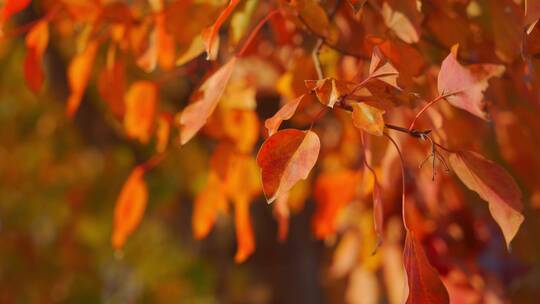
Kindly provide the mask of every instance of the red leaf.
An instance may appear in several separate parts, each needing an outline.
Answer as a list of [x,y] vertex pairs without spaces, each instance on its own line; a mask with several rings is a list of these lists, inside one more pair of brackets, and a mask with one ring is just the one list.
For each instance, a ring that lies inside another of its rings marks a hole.
[[71,92],[67,102],[66,112],[69,117],[73,117],[79,106],[90,77],[94,61],[95,55],[99,44],[95,41],[91,41],[83,52],[75,56],[72,60],[68,68],[68,73],[67,75]]
[[30,89],[36,93],[39,91],[42,86],[44,78],[44,75],[42,67],[42,58],[49,41],[49,29],[47,21],[40,21],[34,25],[26,37],[26,43],[27,51],[24,64],[24,75]]
[[270,136],[276,133],[280,126],[283,121],[292,118],[301,101],[302,101],[305,96],[305,93],[299,97],[286,103],[274,116],[270,118],[265,121],[265,126],[267,129]]
[[236,61],[236,57],[234,57],[206,80],[193,97],[194,101],[193,103],[186,107],[180,116],[181,132],[181,144],[187,143],[204,125],[209,117],[215,109],[219,101],[232,74]]
[[143,178],[145,171],[142,166],[137,166],[132,172],[125,183],[116,202],[114,218],[114,225],[112,239],[112,244],[115,249],[121,249],[124,245],[127,237],[133,233],[140,223],[145,210],[148,198],[148,190]]
[[421,245],[415,237],[412,231],[408,231],[407,234],[403,253],[404,257],[404,264],[407,275],[407,279],[409,287],[409,293],[406,304],[440,304],[449,303],[449,296],[447,291],[436,270],[431,265]]
[[288,192],[299,180],[306,179],[309,173],[315,164],[320,150],[320,142],[318,137],[313,131],[303,131],[292,129],[287,129],[278,132],[266,140],[260,148],[257,158],[257,162],[262,171],[263,190],[269,204],[281,195]]
[[488,88],[488,80],[493,77],[499,77],[503,74],[505,69],[503,65],[485,64],[478,64],[467,67],[462,66],[457,60],[457,55],[458,45],[454,45],[450,53],[443,62],[438,77],[438,90],[440,95],[450,95],[445,99],[451,104],[483,119],[487,119],[488,117],[485,111],[485,104],[483,98],[483,92]]
[[102,98],[106,101],[109,106],[111,111],[116,118],[123,119],[125,112],[125,105],[124,98],[126,83],[125,62],[121,59],[117,59],[109,65],[109,63],[101,72],[98,77],[98,91]]
[[5,22],[13,15],[21,11],[27,7],[31,2],[31,0],[6,0],[3,7],[2,14],[0,21],[0,23]]
[[523,208],[521,200],[521,191],[511,176],[502,168],[491,161],[486,159],[478,153],[468,151],[451,154],[449,158],[451,166],[463,183],[470,189],[478,193],[481,198],[488,202],[491,214],[500,227],[502,231],[508,246],[516,234],[524,219],[521,213]]

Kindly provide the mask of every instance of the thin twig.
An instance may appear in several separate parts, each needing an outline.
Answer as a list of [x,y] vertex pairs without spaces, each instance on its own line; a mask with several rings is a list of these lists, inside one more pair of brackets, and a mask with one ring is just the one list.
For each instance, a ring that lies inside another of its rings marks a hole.
[[389,140],[394,146],[397,151],[400,158],[400,162],[402,178],[402,218],[404,226],[407,231],[409,231],[409,228],[406,219],[406,213],[405,205],[406,197],[405,190],[406,192],[405,177],[405,170],[403,157],[399,147],[396,141],[390,136],[386,133],[383,133],[385,137],[387,137]]
[[314,48],[312,52],[312,59],[314,63],[316,70],[318,78],[319,79],[323,79],[324,75],[321,62],[319,57],[322,45],[323,45],[323,40],[322,38],[318,38]]

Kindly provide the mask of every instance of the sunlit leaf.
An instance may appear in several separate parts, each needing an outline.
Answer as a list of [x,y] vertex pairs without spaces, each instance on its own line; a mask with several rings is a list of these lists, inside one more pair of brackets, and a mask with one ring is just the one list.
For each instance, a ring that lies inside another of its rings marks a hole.
[[357,172],[349,170],[343,170],[334,172],[326,173],[319,175],[315,183],[314,195],[317,205],[312,223],[314,234],[317,239],[323,239],[334,234],[336,227],[336,221],[339,214],[345,206],[353,200],[358,192],[358,188],[361,176]]
[[91,74],[98,45],[97,41],[90,41],[85,50],[73,58],[68,68],[68,75],[67,73],[70,89],[70,95],[67,102],[66,112],[69,117],[73,117],[79,106],[89,81]]
[[215,172],[211,171],[209,175],[207,184],[197,195],[194,202],[194,206],[192,218],[192,224],[193,236],[197,239],[203,239],[208,235],[215,223],[218,212],[227,210],[227,203],[224,188],[217,175]]
[[301,179],[306,179],[309,173],[315,164],[320,150],[320,141],[317,135],[311,131],[303,131],[291,129],[286,129],[276,133],[264,142],[259,151],[257,158],[257,162],[262,171],[263,190],[269,204],[279,196],[287,192]]
[[181,126],[181,143],[184,144],[188,142],[204,125],[209,117],[214,111],[219,101],[232,74],[236,61],[236,57],[233,58],[207,79],[193,96],[193,102],[183,110],[180,116],[179,122]]
[[214,60],[217,58],[219,46],[219,32],[220,28],[227,19],[237,5],[241,1],[237,0],[231,0],[227,6],[220,14],[218,18],[214,24],[208,28],[203,31],[202,35],[207,55],[207,60]]
[[369,105],[365,103],[352,103],[353,110],[352,115],[353,123],[356,127],[365,131],[370,134],[377,136],[382,136],[384,129],[384,124],[383,115],[385,111]]
[[479,154],[474,152],[467,151],[465,152],[454,153],[450,155],[450,164],[462,182],[470,189],[478,193],[480,197],[489,203],[489,209],[491,214],[502,230],[507,246],[508,246],[518,231],[520,226],[524,220],[524,218],[521,212],[523,208],[521,200],[521,192],[514,180],[505,170],[496,164],[486,159]]
[[114,224],[112,238],[112,244],[115,249],[120,249],[123,247],[128,236],[130,236],[139,225],[144,214],[148,198],[148,192],[146,184],[144,180],[144,175],[145,171],[143,167],[137,166],[132,172],[123,186],[116,203],[114,217]]
[[462,66],[457,60],[457,55],[458,45],[455,45],[450,53],[443,62],[438,77],[438,90],[440,95],[451,95],[445,98],[451,104],[483,119],[487,119],[488,117],[485,111],[485,105],[483,93],[488,88],[488,80],[493,77],[499,77],[504,73],[505,67],[501,65],[487,64],[477,64],[466,67]]
[[419,36],[415,28],[411,22],[406,15],[398,11],[393,10],[387,2],[384,2],[382,8],[382,13],[384,21],[387,27],[391,29],[400,39],[407,43],[415,43],[419,41]]
[[131,86],[127,92],[125,98],[126,112],[124,118],[124,126],[127,136],[131,138],[138,139],[141,143],[146,144],[149,140],[152,133],[155,113],[157,105],[157,87],[155,83],[148,81],[139,81],[131,85]]
[[295,99],[288,102],[273,116],[265,121],[265,126],[267,129],[270,136],[276,133],[280,126],[283,121],[292,118],[301,101],[302,101],[305,96],[306,95],[302,95]]

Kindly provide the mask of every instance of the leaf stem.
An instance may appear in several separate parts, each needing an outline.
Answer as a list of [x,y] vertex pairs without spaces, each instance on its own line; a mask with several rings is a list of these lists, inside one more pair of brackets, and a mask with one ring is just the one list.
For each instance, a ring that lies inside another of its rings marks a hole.
[[421,110],[417,113],[415,117],[411,123],[409,127],[409,131],[413,129],[416,122],[423,113],[430,107],[440,100],[445,98],[447,96],[442,94],[441,94],[434,99],[423,106]]
[[406,212],[405,205],[406,197],[405,190],[406,192],[405,176],[405,172],[404,161],[403,156],[399,147],[396,141],[390,136],[386,133],[382,133],[394,146],[397,151],[400,158],[400,162],[402,178],[402,218],[404,226],[407,231],[409,231],[409,227],[406,220]]
[[274,9],[263,18],[257,25],[253,30],[250,35],[245,42],[239,52],[238,51],[236,57],[242,57],[247,49],[251,44],[255,37],[266,22],[280,12],[280,10],[278,9]]

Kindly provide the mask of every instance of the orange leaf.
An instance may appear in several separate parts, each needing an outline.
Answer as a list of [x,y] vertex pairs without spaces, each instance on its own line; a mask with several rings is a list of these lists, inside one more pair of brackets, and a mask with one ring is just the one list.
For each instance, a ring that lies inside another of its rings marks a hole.
[[231,0],[227,6],[220,14],[218,18],[214,24],[208,28],[203,31],[203,38],[205,47],[207,54],[207,60],[216,60],[217,56],[219,44],[219,38],[218,33],[220,28],[225,21],[229,16],[240,1],[238,0]]
[[488,202],[489,208],[491,214],[502,230],[502,231],[508,247],[517,232],[524,219],[521,213],[523,208],[521,200],[521,192],[514,180],[504,169],[491,161],[486,159],[478,153],[468,151],[466,152],[460,152],[451,154],[449,158],[451,166],[463,183],[470,189],[478,193],[481,198]]
[[143,178],[145,171],[142,166],[137,166],[132,172],[124,184],[116,203],[114,218],[114,225],[112,239],[112,244],[115,249],[121,249],[124,245],[127,237],[137,228],[140,223],[145,210],[148,198],[148,190]]
[[42,58],[49,41],[49,27],[47,21],[40,21],[34,25],[26,37],[26,43],[27,51],[24,64],[24,72],[25,78],[31,90],[37,93],[42,86],[44,77],[42,67]]
[[154,120],[154,115],[157,104],[157,87],[155,83],[148,81],[138,81],[131,85],[125,96],[125,100],[126,112],[124,118],[124,126],[127,136],[131,138],[138,139],[141,143],[146,144],[149,140],[152,131]]
[[265,121],[265,126],[267,129],[270,136],[276,133],[280,126],[283,121],[292,118],[301,101],[302,101],[305,96],[305,93],[299,97],[286,103],[274,116],[270,118]]
[[407,274],[407,279],[409,287],[409,293],[406,304],[440,304],[449,303],[449,296],[447,291],[436,270],[431,265],[422,246],[415,237],[412,231],[408,231],[403,252],[405,269]]
[[0,18],[0,23],[5,22],[13,15],[21,11],[27,7],[31,2],[31,0],[6,0],[4,3],[3,9],[2,10],[2,14]]
[[207,79],[199,89],[193,96],[194,102],[185,108],[180,116],[181,132],[181,144],[187,143],[204,125],[209,117],[215,109],[219,101],[232,74],[236,61],[236,57],[233,58]]
[[383,119],[383,115],[385,111],[371,106],[365,103],[353,103],[352,105],[353,109],[352,116],[354,126],[376,136],[382,136],[383,134],[385,124]]
[[237,242],[237,251],[235,257],[235,262],[240,263],[244,262],[255,250],[255,240],[252,226],[249,213],[249,208],[250,202],[246,200],[242,200],[235,202],[235,222]]
[[257,162],[262,171],[263,190],[269,204],[281,195],[288,192],[299,180],[306,179],[309,173],[314,166],[318,157],[320,146],[320,141],[317,135],[311,131],[303,131],[292,129],[287,129],[278,132],[266,140],[261,147],[257,156]]
[[218,211],[226,210],[227,203],[225,193],[222,185],[217,174],[211,170],[207,184],[203,190],[198,193],[194,203],[194,206],[192,218],[192,226],[193,234],[196,239],[202,239],[206,237],[211,230],[215,223]]
[[369,78],[374,79],[378,79],[398,89],[400,89],[397,84],[397,80],[399,73],[395,67],[389,62],[385,59],[378,46],[374,46],[369,69]]
[[116,118],[123,119],[125,112],[125,104],[124,97],[126,84],[125,63],[121,58],[114,61],[114,62],[107,66],[101,72],[98,77],[98,91],[102,98],[106,101],[109,106],[111,111]]
[[327,15],[324,9],[317,3],[313,1],[310,1],[304,4],[306,5],[300,10],[300,15],[310,29],[320,35],[327,36],[328,32],[329,24],[329,20]]
[[223,115],[223,130],[226,136],[234,142],[237,149],[241,152],[251,152],[259,137],[259,120],[257,114],[253,110],[233,109],[227,109]]
[[66,112],[69,117],[73,117],[79,106],[90,77],[98,45],[97,41],[91,41],[83,52],[75,56],[72,60],[68,68],[68,75],[67,73],[70,89],[70,95],[67,102]]
[[419,41],[419,36],[414,26],[411,22],[406,15],[398,11],[393,10],[387,2],[384,2],[383,4],[381,13],[383,17],[385,25],[389,28],[402,40],[407,43],[415,43]]
[[450,53],[443,62],[438,77],[438,90],[440,95],[451,95],[446,98],[450,104],[469,112],[474,115],[487,120],[487,115],[485,111],[485,104],[483,98],[483,92],[488,88],[488,80],[493,77],[499,77],[505,72],[505,67],[501,65],[487,64],[478,64],[467,67],[462,66],[457,60],[457,55],[458,45],[454,45]]
[[343,97],[351,92],[350,84],[346,82],[337,80],[333,78],[327,78],[319,80],[306,80],[305,83],[306,86],[309,90],[314,91],[319,101],[323,104],[331,108],[333,108],[336,102],[340,101]]
[[164,153],[167,148],[169,142],[169,138],[171,129],[172,119],[172,115],[169,113],[161,113],[157,121],[157,129],[156,133],[157,141],[157,145],[156,150],[160,153]]
[[338,216],[341,211],[347,204],[353,200],[357,192],[360,176],[356,172],[349,170],[320,174],[315,182],[314,196],[317,204],[312,224],[316,239],[323,239],[335,233],[335,223]]

